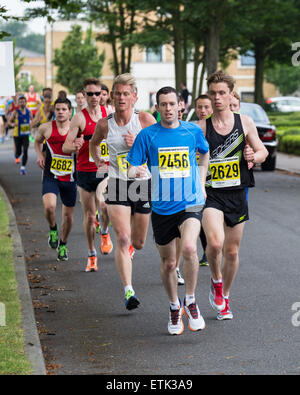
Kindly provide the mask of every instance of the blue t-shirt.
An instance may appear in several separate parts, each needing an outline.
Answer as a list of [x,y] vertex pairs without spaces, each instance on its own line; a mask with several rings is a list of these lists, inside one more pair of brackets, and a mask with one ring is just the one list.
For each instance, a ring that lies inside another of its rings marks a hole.
[[127,157],[127,161],[133,166],[139,166],[147,162],[147,165],[152,175],[152,208],[155,213],[162,215],[170,215],[197,206],[205,205],[205,201],[201,186],[199,169],[197,164],[196,155],[196,150],[205,155],[209,149],[208,144],[199,126],[188,122],[180,121],[180,126],[174,129],[170,129],[162,127],[160,122],[144,129],[138,134],[132,147]]

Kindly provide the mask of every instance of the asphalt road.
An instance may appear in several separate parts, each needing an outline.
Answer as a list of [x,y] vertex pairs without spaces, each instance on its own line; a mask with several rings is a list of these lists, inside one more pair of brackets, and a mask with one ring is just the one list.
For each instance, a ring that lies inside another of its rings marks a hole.
[[[257,187],[250,191],[250,219],[245,229],[240,254],[240,269],[231,293],[231,305],[234,316],[233,321],[219,322],[208,301],[210,273],[208,268],[200,268],[197,292],[197,299],[206,322],[206,330],[192,334],[187,327],[181,336],[173,337],[167,334],[168,302],[159,274],[159,257],[154,244],[150,227],[145,248],[134,256],[134,287],[142,305],[136,310],[129,313],[124,307],[123,290],[115,268],[113,255],[101,257],[98,273],[85,273],[87,248],[82,228],[82,210],[78,200],[74,225],[69,241],[70,260],[66,263],[56,262],[56,253],[47,246],[48,227],[43,215],[41,196],[41,173],[35,164],[35,155],[31,147],[27,176],[18,175],[18,168],[13,161],[12,148],[7,149],[7,145],[0,150],[0,181],[12,203],[23,243],[37,324],[49,374],[63,375],[70,374],[146,375],[293,374],[300,374],[300,318],[298,313],[300,308],[299,271],[300,199],[300,178],[276,172],[255,172]],[[184,296],[184,287],[179,287],[179,294]],[[60,225],[60,202],[57,219]],[[199,256],[203,253],[199,243]]]

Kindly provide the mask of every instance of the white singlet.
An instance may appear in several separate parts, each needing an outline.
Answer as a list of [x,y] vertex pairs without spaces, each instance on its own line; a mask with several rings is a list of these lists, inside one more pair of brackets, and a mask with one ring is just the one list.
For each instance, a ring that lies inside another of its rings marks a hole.
[[[128,163],[126,159],[127,155],[130,150],[125,141],[124,137],[129,131],[136,135],[140,132],[142,128],[141,124],[139,120],[139,110],[134,110],[131,118],[128,124],[124,126],[120,126],[116,123],[114,114],[111,114],[107,117],[108,121],[108,133],[106,141],[108,147],[109,155],[109,178],[115,178],[124,180],[128,180],[127,173]],[[148,176],[142,179],[147,179],[151,178],[150,172],[148,170]]]

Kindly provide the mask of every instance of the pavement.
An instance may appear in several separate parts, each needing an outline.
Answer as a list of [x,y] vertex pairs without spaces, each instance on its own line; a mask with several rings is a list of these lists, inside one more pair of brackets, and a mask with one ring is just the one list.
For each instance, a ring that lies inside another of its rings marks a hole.
[[[33,375],[46,375],[46,365],[44,359],[35,319],[30,289],[27,276],[24,251],[22,245],[21,237],[18,228],[15,215],[10,201],[4,189],[0,185],[0,193],[2,193],[6,201],[8,209],[8,213],[10,220],[10,230],[12,235],[14,251],[15,268],[18,285],[18,291],[22,309],[22,318],[25,340],[25,352],[31,364],[33,371]],[[278,152],[276,170],[283,171],[295,175],[295,174],[300,176],[300,157],[298,156],[279,153]],[[11,146],[11,144],[7,142],[2,146],[0,146],[0,154],[5,150]]]

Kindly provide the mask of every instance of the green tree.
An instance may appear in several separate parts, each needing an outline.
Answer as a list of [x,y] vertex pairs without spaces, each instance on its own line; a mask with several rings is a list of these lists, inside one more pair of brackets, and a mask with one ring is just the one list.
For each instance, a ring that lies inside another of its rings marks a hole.
[[56,81],[58,82],[68,89],[71,93],[75,93],[77,90],[82,89],[82,83],[85,78],[90,77],[100,77],[105,57],[105,53],[103,51],[99,56],[97,48],[93,39],[92,30],[88,29],[84,38],[81,27],[78,25],[73,25],[71,31],[63,42],[61,48],[55,50],[54,63],[57,67]]
[[267,69],[265,73],[267,82],[269,82],[275,85],[283,96],[290,95],[297,91],[300,87],[300,67],[296,67],[291,65],[280,64],[276,64],[275,66],[270,69]]
[[11,40],[12,36],[14,38],[16,46],[20,48],[24,48],[39,53],[44,54],[45,50],[45,35],[39,34],[29,32],[28,25],[24,22],[9,21],[11,22],[0,24],[0,30],[2,29],[6,31],[10,36],[3,38],[3,41]]
[[300,17],[298,0],[276,0],[272,1],[258,0],[254,2],[249,2],[245,0],[241,0],[247,12],[241,14],[236,29],[240,31],[245,43],[240,49],[245,52],[250,49],[254,52],[256,61],[255,78],[255,102],[264,105],[263,83],[266,68],[271,68],[275,63],[287,64],[291,62],[291,42],[299,41],[298,22]]

